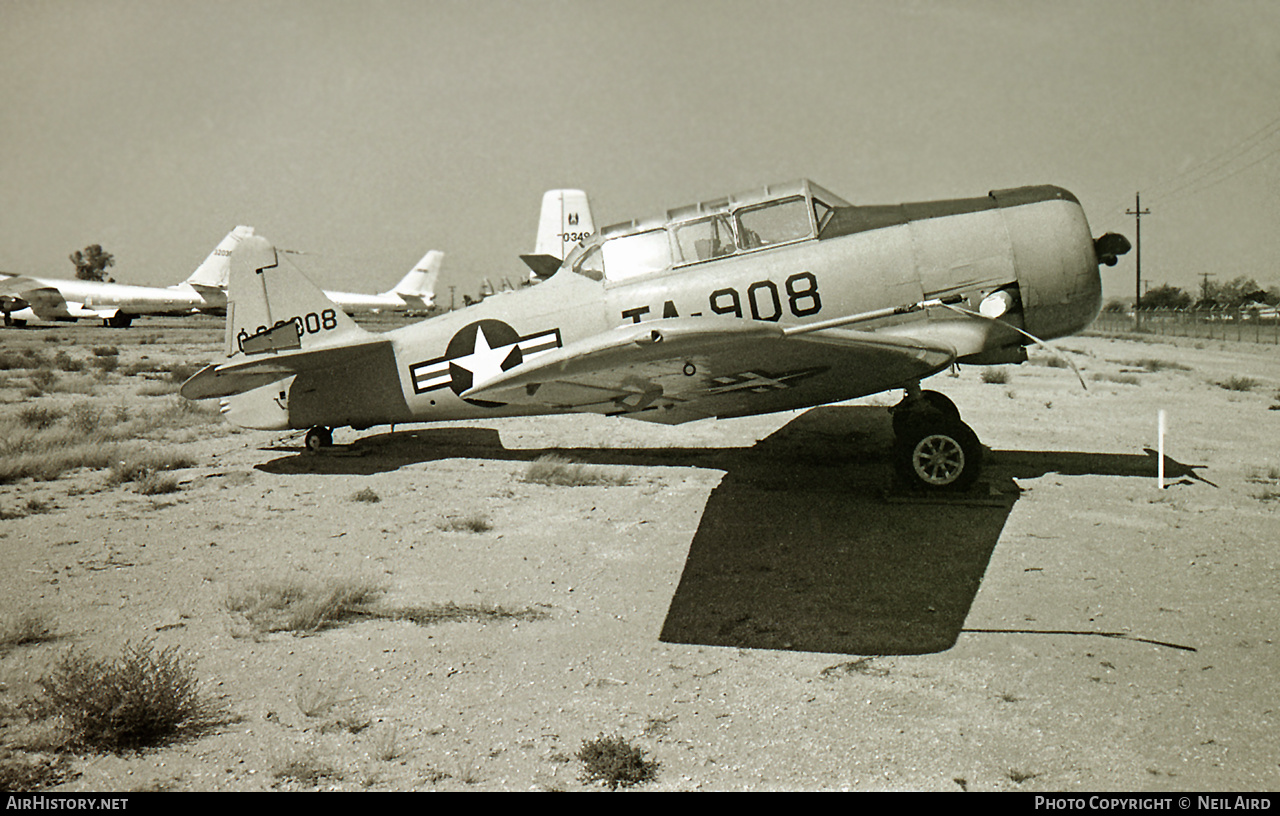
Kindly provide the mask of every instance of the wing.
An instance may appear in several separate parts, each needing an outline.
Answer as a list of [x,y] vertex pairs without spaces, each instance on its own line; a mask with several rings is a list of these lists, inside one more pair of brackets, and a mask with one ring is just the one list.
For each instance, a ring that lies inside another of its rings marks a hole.
[[0,302],[9,304],[12,311],[30,306],[35,313],[40,316],[66,313],[68,304],[58,289],[33,279],[22,276],[15,276],[0,279]]
[[[185,399],[196,400],[225,397],[245,392],[302,372],[343,366],[357,362],[390,345],[391,340],[379,339],[320,349],[280,354],[272,354],[262,358],[220,365],[214,364],[205,367],[183,383],[179,392]],[[293,324],[284,324],[290,329],[292,334]],[[341,383],[335,383],[335,387],[341,387]]]
[[723,417],[751,415],[837,401],[875,393],[939,371],[954,361],[956,352],[949,345],[836,327],[791,336],[778,324],[722,318],[678,318],[621,327],[545,353],[463,393],[463,398],[550,408],[614,414],[668,424],[714,416]]

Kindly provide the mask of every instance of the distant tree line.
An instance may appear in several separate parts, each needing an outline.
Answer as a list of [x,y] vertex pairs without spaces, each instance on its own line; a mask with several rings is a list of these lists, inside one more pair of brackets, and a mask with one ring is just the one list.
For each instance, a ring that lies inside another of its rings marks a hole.
[[[1253,278],[1241,276],[1222,283],[1206,280],[1198,298],[1178,287],[1167,284],[1152,288],[1142,295],[1141,306],[1145,309],[1217,309],[1238,310],[1253,304],[1280,305],[1280,287],[1272,286],[1264,291]],[[1123,300],[1111,300],[1106,307],[1106,311],[1126,311],[1130,306]]]

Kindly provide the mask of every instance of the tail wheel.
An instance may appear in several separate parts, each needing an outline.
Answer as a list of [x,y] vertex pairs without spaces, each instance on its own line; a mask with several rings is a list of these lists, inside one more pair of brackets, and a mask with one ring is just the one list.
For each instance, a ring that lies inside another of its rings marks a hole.
[[309,430],[305,437],[305,446],[308,451],[313,452],[319,452],[321,449],[332,446],[332,430],[326,427],[318,426]]
[[904,482],[912,487],[933,491],[960,491],[971,487],[978,477],[981,469],[982,447],[975,433],[964,423],[952,419],[915,425],[899,436],[894,452],[895,469]]

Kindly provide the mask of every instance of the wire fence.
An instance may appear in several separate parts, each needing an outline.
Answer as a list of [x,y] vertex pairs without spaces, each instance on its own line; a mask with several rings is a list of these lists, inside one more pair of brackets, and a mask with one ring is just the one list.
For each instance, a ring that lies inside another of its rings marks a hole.
[[1280,316],[1275,306],[1262,309],[1155,309],[1132,312],[1101,312],[1090,328],[1096,331],[1111,333],[1138,333],[1177,337],[1188,337],[1280,345]]

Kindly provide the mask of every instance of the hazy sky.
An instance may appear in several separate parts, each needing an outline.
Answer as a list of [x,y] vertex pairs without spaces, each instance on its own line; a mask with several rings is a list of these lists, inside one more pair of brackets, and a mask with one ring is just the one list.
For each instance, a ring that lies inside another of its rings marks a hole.
[[[1203,272],[1280,283],[1280,3],[1271,0],[967,1],[963,2],[500,0],[0,0],[0,271],[70,278],[69,252],[97,242],[115,255],[117,281],[152,284],[178,283],[237,224],[251,224],[281,247],[308,252],[297,261],[325,287],[372,291],[389,288],[430,247],[447,252],[445,282],[473,292],[480,277],[521,277],[520,253],[532,251],[541,192],[552,187],[587,189],[600,225],[764,184],[807,176],[857,204],[982,195],[994,188],[1043,183],[1064,185],[1082,200],[1095,234],[1118,229],[1133,238],[1133,193],[1142,191],[1143,277],[1191,289]],[[1132,296],[1133,253],[1103,274],[1107,296]]]

